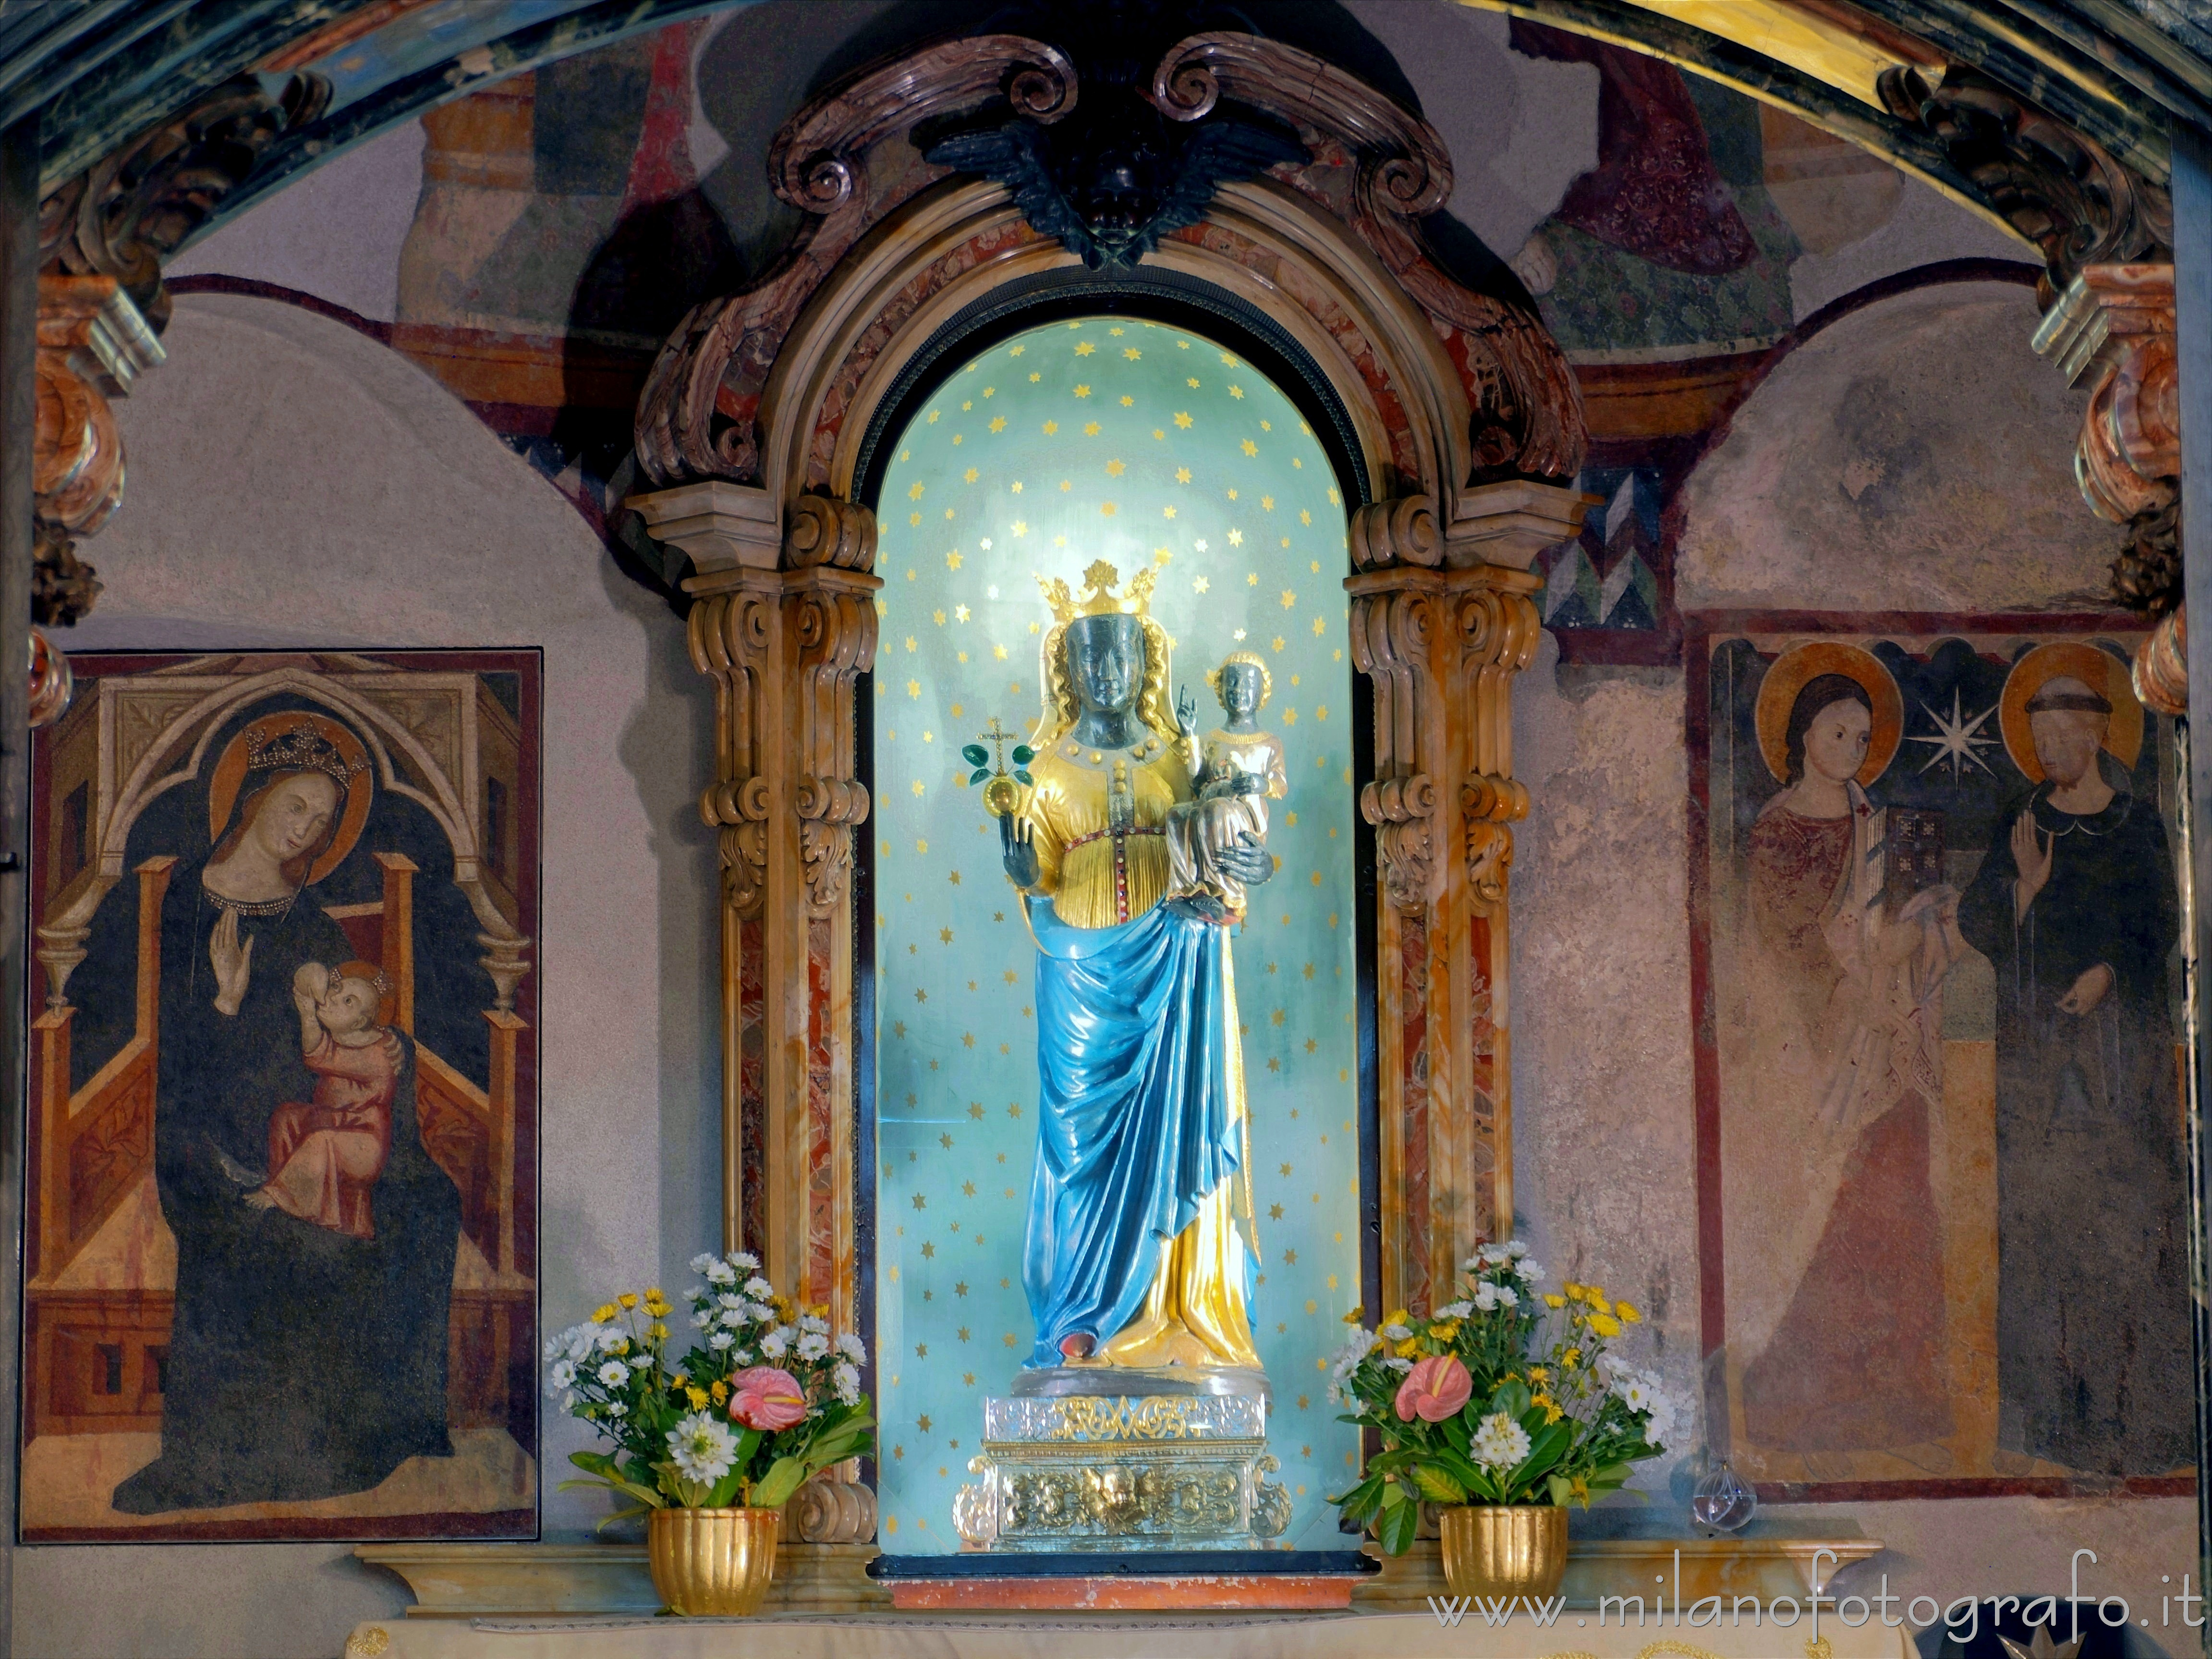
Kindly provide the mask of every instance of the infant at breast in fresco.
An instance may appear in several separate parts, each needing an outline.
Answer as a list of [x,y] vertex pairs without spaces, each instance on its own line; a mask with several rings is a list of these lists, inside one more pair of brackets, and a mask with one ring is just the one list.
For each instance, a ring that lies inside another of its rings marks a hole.
[[267,1176],[234,1168],[232,1179],[255,1183],[244,1200],[253,1209],[275,1208],[317,1225],[364,1240],[375,1237],[370,1194],[389,1155],[393,1106],[404,1055],[398,1038],[387,1028],[384,1003],[390,994],[382,974],[368,963],[350,961],[335,970],[309,961],[295,975],[293,989],[303,1061],[316,1079],[309,1102],[284,1102],[270,1115]]
[[1255,717],[1272,695],[1272,676],[1261,659],[1251,652],[1237,652],[1206,677],[1226,716],[1224,725],[1201,736],[1185,726],[1184,740],[1195,752],[1193,802],[1171,809],[1168,845],[1170,869],[1170,900],[1181,900],[1218,921],[1243,915],[1248,902],[1244,883],[1219,866],[1216,854],[1243,844],[1244,836],[1263,845],[1268,825],[1268,801],[1287,797],[1287,778],[1284,748],[1279,738],[1258,728]]

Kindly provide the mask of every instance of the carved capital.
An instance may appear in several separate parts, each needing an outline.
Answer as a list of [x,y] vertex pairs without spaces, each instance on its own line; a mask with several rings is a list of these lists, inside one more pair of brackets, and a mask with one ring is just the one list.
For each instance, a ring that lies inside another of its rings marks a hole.
[[1421,911],[1443,891],[1444,830],[1438,821],[1437,775],[1444,769],[1442,690],[1437,671],[1437,647],[1449,629],[1449,617],[1432,573],[1409,569],[1352,577],[1349,635],[1354,665],[1374,684],[1375,779],[1363,786],[1359,802],[1362,817],[1377,830],[1377,852],[1384,892],[1394,908],[1410,913]]
[[[824,567],[793,574],[790,622],[797,634],[798,714],[793,805],[800,823],[800,842],[809,915],[830,915],[843,896],[852,862],[852,833],[867,819],[871,803],[866,787],[854,777],[854,681],[874,663],[878,618],[872,599],[880,580]],[[872,552],[872,526],[865,541]]]
[[33,616],[42,624],[71,624],[89,611],[100,588],[91,567],[76,557],[76,537],[98,532],[120,504],[125,482],[124,447],[108,399],[126,392],[138,374],[163,362],[165,353],[138,309],[114,276],[46,274],[39,278],[33,450],[34,544]]
[[740,918],[758,916],[764,896],[769,786],[766,722],[768,680],[777,670],[771,655],[776,632],[777,595],[752,587],[701,596],[690,615],[689,641],[695,666],[715,683],[718,776],[701,794],[701,817],[708,826],[719,828],[724,902]]
[[2129,526],[2128,541],[2113,565],[2113,592],[2122,603],[2155,617],[2180,603],[2181,577],[2178,539],[2179,450],[2179,377],[2176,358],[2173,268],[2169,263],[2086,265],[2069,283],[2043,319],[2033,340],[2038,352],[2055,362],[2074,386],[2091,389],[2075,453],[2075,477],[2087,504],[2102,518]]

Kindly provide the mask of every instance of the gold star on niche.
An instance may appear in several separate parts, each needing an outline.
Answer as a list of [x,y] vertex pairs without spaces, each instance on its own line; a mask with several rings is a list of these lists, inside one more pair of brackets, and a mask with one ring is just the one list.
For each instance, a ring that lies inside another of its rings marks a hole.
[[1125,463],[1116,459],[1109,460],[1105,466],[1109,477],[1120,477],[1126,470]]
[[1191,480],[1192,474],[1188,467],[1178,467],[1174,475],[1176,483],[1188,485]]
[[1139,360],[1141,353],[1138,348],[1133,347],[1125,347],[1122,352],[1123,358],[1133,362]]
[[1086,384],[1078,384],[1073,390],[1073,395],[1079,398],[1087,398],[1091,394],[1091,387]]
[[1256,457],[1257,452],[1256,443],[1249,439],[1242,441],[1241,447],[1243,453],[1249,457]]
[[1075,355],[1079,357],[1092,355],[1096,349],[1095,345],[1088,341],[1079,342],[1075,348]]
[[[1174,417],[1174,422],[1178,428],[1186,429],[1189,428],[1193,423],[1192,416],[1187,412],[1177,412]],[[917,494],[921,487],[918,483],[915,488]]]
[[1047,435],[1055,434],[1059,428],[1056,421],[1048,420],[1042,424],[1042,430]]

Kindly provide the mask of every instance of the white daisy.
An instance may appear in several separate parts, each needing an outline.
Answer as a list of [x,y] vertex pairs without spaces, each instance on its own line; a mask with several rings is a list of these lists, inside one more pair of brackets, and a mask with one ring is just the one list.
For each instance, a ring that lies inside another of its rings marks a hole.
[[1540,1282],[1545,1275],[1545,1271],[1540,1265],[1530,1259],[1522,1259],[1515,1264],[1514,1272],[1522,1283],[1532,1286]]
[[820,1360],[830,1352],[830,1344],[826,1336],[817,1333],[808,1332],[799,1338],[795,1351],[797,1358],[801,1361],[811,1363]]
[[726,1258],[729,1265],[734,1268],[749,1273],[757,1271],[760,1265],[759,1259],[750,1252],[742,1251],[729,1252]]
[[713,1285],[726,1285],[736,1283],[737,1274],[732,1267],[719,1261],[711,1261],[705,1267],[698,1269]]
[[681,1419],[676,1428],[666,1434],[672,1459],[683,1478],[711,1486],[728,1473],[735,1456],[737,1442],[727,1428],[706,1412],[697,1412]]
[[1394,1356],[1387,1358],[1384,1362],[1387,1366],[1401,1373],[1409,1373],[1413,1367],[1415,1362],[1409,1358]]
[[837,1397],[842,1403],[849,1406],[858,1403],[860,1375],[857,1366],[848,1363],[841,1363],[833,1369],[833,1382]]
[[1485,1280],[1477,1285],[1473,1300],[1475,1310],[1486,1313],[1492,1310],[1500,1304],[1498,1287]]
[[836,1338],[836,1347],[848,1359],[856,1364],[863,1362],[866,1357],[865,1346],[858,1337],[851,1333],[842,1333]]
[[572,1389],[577,1376],[576,1365],[564,1358],[554,1363],[548,1373],[546,1393],[550,1398]]
[[628,1408],[626,1403],[619,1401],[607,1402],[604,1409],[611,1417],[620,1418],[627,1415]]
[[810,1314],[803,1314],[798,1322],[799,1328],[802,1333],[827,1334],[830,1328],[826,1321],[817,1316]]
[[1517,1260],[1526,1257],[1529,1249],[1524,1242],[1516,1239],[1508,1242],[1504,1248],[1508,1257]]
[[718,1316],[717,1322],[721,1326],[734,1329],[748,1322],[745,1310],[742,1305],[737,1308],[725,1309]]
[[571,1328],[567,1334],[566,1357],[580,1364],[592,1352],[596,1346],[596,1328],[589,1324],[581,1324]]
[[619,1359],[608,1361],[600,1366],[596,1374],[598,1381],[604,1386],[612,1389],[624,1386],[629,1379],[629,1368]]
[[708,1341],[709,1348],[720,1352],[732,1346],[735,1340],[734,1335],[727,1330],[717,1330],[708,1337]]
[[702,1307],[692,1313],[690,1322],[693,1328],[702,1330],[709,1328],[715,1322],[713,1310]]
[[756,1275],[747,1280],[742,1288],[745,1295],[757,1300],[765,1302],[772,1298],[774,1294],[772,1286],[764,1279]]
[[1499,1411],[1484,1418],[1472,1439],[1471,1452],[1476,1462],[1490,1468],[1510,1468],[1518,1465],[1530,1450],[1530,1440],[1525,1430],[1508,1414]]
[[601,1352],[618,1354],[627,1351],[629,1340],[629,1333],[619,1325],[611,1324],[598,1328],[595,1334],[596,1346]]
[[1474,1311],[1473,1304],[1466,1300],[1459,1300],[1437,1309],[1435,1316],[1439,1319],[1466,1319]]
[[790,1344],[790,1339],[785,1328],[778,1327],[760,1337],[760,1346],[763,1353],[770,1358],[780,1359],[786,1354]]
[[1518,1308],[1520,1298],[1518,1293],[1510,1286],[1498,1285],[1495,1287],[1495,1298],[1498,1304],[1509,1309]]
[[1382,1337],[1395,1341],[1404,1341],[1412,1334],[1410,1328],[1401,1323],[1393,1323],[1382,1327],[1380,1334]]
[[711,1253],[702,1252],[690,1259],[689,1265],[692,1272],[704,1275],[711,1274],[714,1267],[720,1264],[717,1257]]

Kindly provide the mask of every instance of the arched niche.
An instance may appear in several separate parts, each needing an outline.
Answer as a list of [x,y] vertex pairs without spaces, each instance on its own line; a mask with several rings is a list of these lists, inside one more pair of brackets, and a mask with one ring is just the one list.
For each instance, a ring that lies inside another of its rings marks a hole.
[[[1348,790],[1372,849],[1357,963],[1372,1016],[1370,1208],[1361,1237],[1363,1291],[1386,1306],[1427,1304],[1475,1241],[1511,1227],[1508,902],[1512,823],[1529,805],[1512,772],[1509,689],[1537,642],[1535,553],[1575,532],[1586,501],[1571,488],[1585,447],[1579,395],[1563,357],[1523,299],[1463,287],[1430,256],[1419,222],[1449,195],[1450,162],[1433,129],[1320,59],[1252,36],[1214,33],[1173,42],[1139,86],[1084,85],[1079,64],[1042,41],[999,35],[944,43],[834,88],[786,125],[769,156],[778,193],[811,216],[782,262],[750,289],[696,307],[664,347],[637,411],[637,463],[655,488],[628,498],[653,538],[690,561],[690,648],[716,695],[718,775],[702,789],[702,816],[721,832],[724,1231],[765,1256],[780,1286],[867,1331],[874,1182],[865,1120],[877,990],[863,934],[873,913],[854,832],[870,820],[871,689],[878,643],[875,444],[900,406],[933,386],[965,321],[1057,303],[1172,322],[1174,307],[1210,305],[1273,352],[1278,384],[1304,384],[1336,426],[1350,518],[1327,579],[1341,581],[1362,737]],[[1127,126],[1182,146],[1174,192],[1121,258],[1084,228],[1062,177],[962,155],[995,179],[954,170],[942,135],[1017,132],[1016,157],[1081,110],[1067,152],[1097,158]],[[848,1481],[805,1509],[800,1536],[830,1542],[872,1535],[872,1496]],[[1209,120],[1295,135],[1295,158],[1240,166]]]

